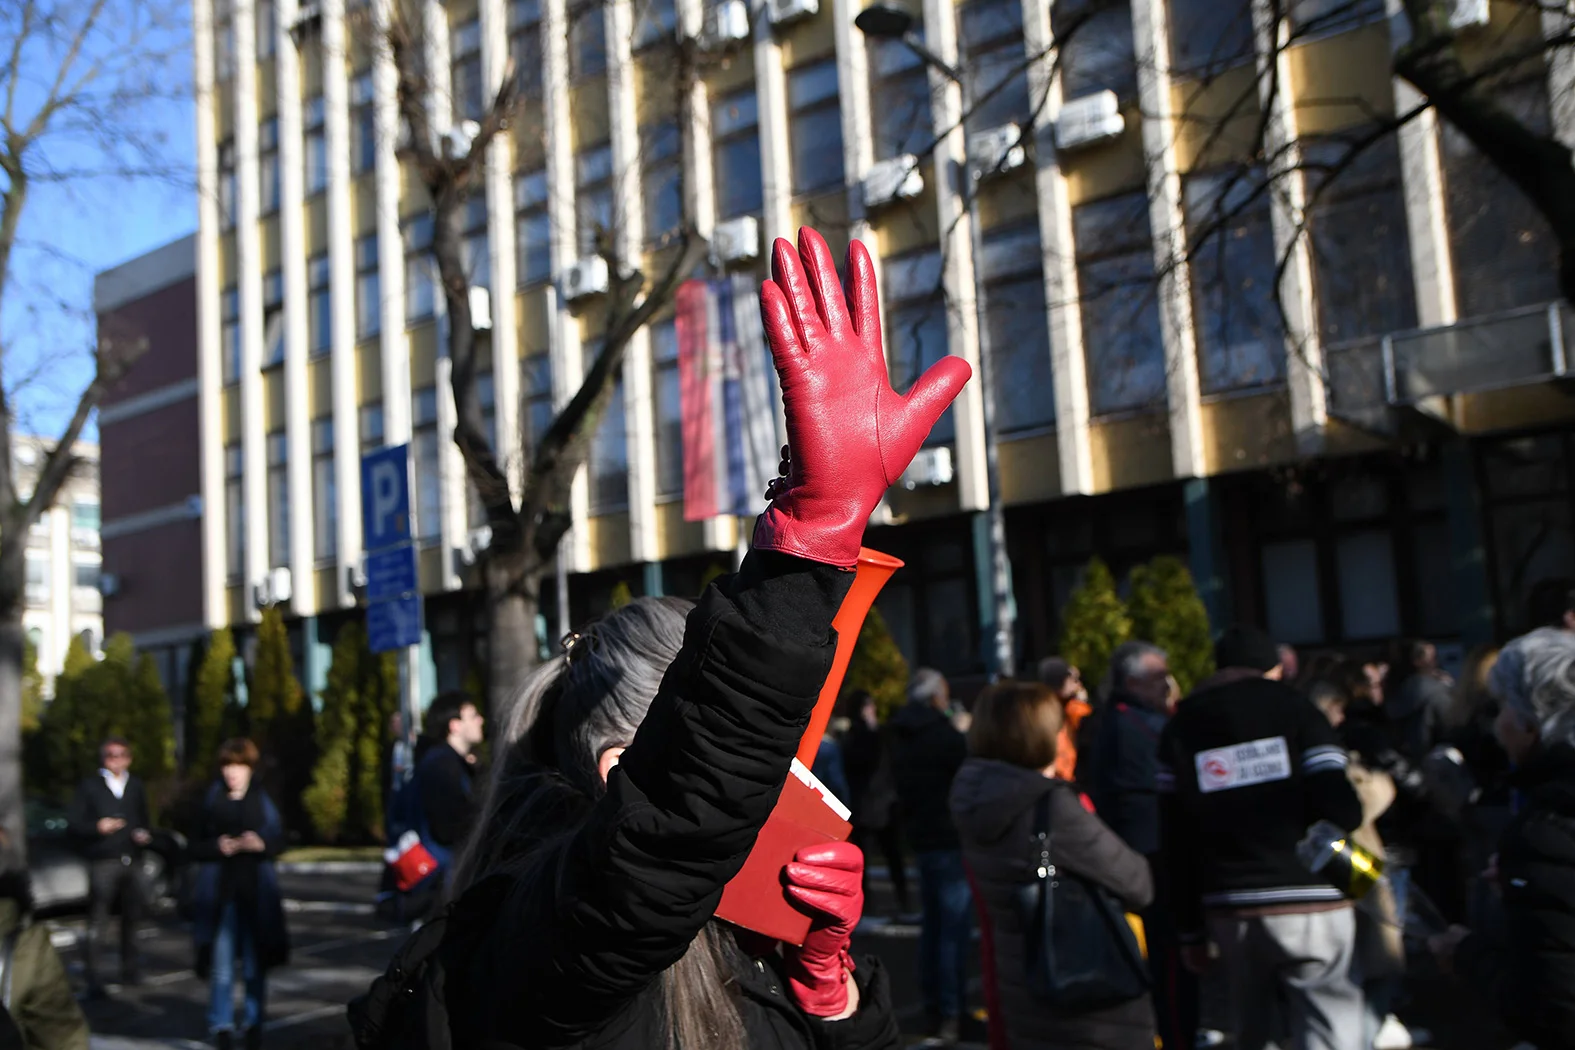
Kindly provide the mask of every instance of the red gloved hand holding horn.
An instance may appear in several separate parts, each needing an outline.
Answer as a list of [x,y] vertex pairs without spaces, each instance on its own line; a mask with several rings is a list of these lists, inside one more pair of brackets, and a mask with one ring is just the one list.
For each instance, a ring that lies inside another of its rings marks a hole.
[[762,283],[761,315],[781,383],[790,449],[782,479],[773,482],[766,496],[773,501],[757,522],[752,545],[843,568],[854,568],[867,520],[887,488],[901,476],[936,421],[970,377],[971,370],[964,360],[949,356],[928,369],[907,395],[898,395],[890,386],[881,337],[881,323],[874,266],[866,249],[857,239],[848,246],[846,295],[824,238],[807,226],[800,230],[798,250],[781,238],[774,243],[771,279]]

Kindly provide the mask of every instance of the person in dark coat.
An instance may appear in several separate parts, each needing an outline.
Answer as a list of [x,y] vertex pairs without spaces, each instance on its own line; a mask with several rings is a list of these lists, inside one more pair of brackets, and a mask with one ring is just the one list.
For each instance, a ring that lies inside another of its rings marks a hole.
[[1502,893],[1502,920],[1496,929],[1473,932],[1460,925],[1430,939],[1429,945],[1443,968],[1452,970],[1491,1004],[1515,1036],[1543,1050],[1575,1049],[1575,634],[1556,628],[1543,628],[1513,641],[1503,650],[1489,677],[1489,686],[1502,705],[1497,722],[1498,738],[1516,767],[1514,781],[1522,802],[1500,841],[1497,857],[1488,874]]
[[922,913],[920,954],[921,986],[931,1035],[955,1042],[967,1005],[966,982],[967,962],[971,949],[972,903],[957,832],[950,810],[949,798],[953,780],[967,755],[966,736],[951,711],[949,687],[944,677],[934,669],[920,668],[911,676],[907,704],[890,719],[890,739],[897,792],[905,815],[905,830],[918,862]]
[[474,821],[478,807],[472,784],[472,757],[484,738],[484,720],[473,700],[464,692],[450,691],[435,698],[425,716],[426,737],[432,742],[417,763],[415,775],[424,825],[421,831],[422,842],[445,870],[450,867],[453,854],[460,848]]
[[1153,1007],[1147,994],[1110,1007],[1073,1014],[1057,1012],[1036,995],[1027,980],[1028,939],[1039,931],[1025,930],[1019,895],[1038,880],[1034,839],[1035,809],[1046,794],[1050,801],[1050,859],[1053,864],[1106,888],[1133,912],[1148,907],[1154,892],[1147,858],[1127,845],[1084,805],[1074,786],[1056,775],[1058,737],[1063,727],[1063,704],[1054,692],[1042,683],[1005,682],[987,688],[975,704],[969,738],[970,754],[954,781],[950,799],[989,952],[984,969],[992,1046],[1009,1046],[1015,1050],[1154,1050],[1155,1034]]
[[69,829],[82,845],[90,869],[90,912],[83,954],[89,998],[103,996],[102,942],[112,907],[119,902],[121,918],[120,959],[122,983],[133,985],[141,982],[136,930],[150,898],[142,862],[142,852],[153,843],[145,783],[131,772],[132,750],[127,740],[113,736],[99,746],[101,769],[79,785],[68,811]]
[[253,1050],[261,1045],[267,971],[289,961],[289,939],[273,860],[284,847],[284,829],[277,807],[252,776],[260,759],[257,747],[251,740],[239,738],[224,742],[218,753],[220,779],[207,794],[199,830],[190,842],[189,856],[198,865],[192,896],[195,972],[210,981],[208,1028],[219,1050],[231,1050],[235,1029],[234,990],[236,959],[240,959],[245,995],[242,1023],[246,1048]]
[[[876,701],[868,692],[860,690],[850,696],[851,725],[842,742],[844,771],[849,785],[854,840],[867,857],[876,852],[886,861],[899,915],[911,912],[901,820],[888,742],[879,722]],[[866,893],[869,871],[866,867]]]
[[867,517],[959,388],[968,370],[941,362],[905,400],[890,391],[880,342],[873,265],[860,243],[849,248],[852,318],[823,239],[805,229],[799,254],[777,241],[772,280],[762,286],[762,313],[779,373],[791,446],[739,572],[714,582],[695,605],[674,598],[640,598],[566,639],[566,652],[532,672],[511,707],[476,831],[456,866],[453,885],[462,905],[489,891],[499,896],[480,935],[439,945],[453,1045],[622,1048],[683,1047],[873,1050],[901,1045],[884,973],[874,957],[851,958],[847,950],[862,907],[860,854],[847,843],[807,847],[780,871],[788,901],[811,918],[801,946],[772,942],[714,919],[724,888],[741,869],[781,792],[836,650],[832,620],[848,591]]

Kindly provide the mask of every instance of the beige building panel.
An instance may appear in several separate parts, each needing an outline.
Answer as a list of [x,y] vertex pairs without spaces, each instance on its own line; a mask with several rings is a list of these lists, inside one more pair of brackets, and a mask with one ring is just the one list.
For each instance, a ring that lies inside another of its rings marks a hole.
[[630,564],[632,560],[629,516],[627,512],[620,512],[587,518],[590,552],[590,571]]
[[1256,73],[1253,67],[1248,65],[1221,74],[1211,82],[1179,81],[1172,85],[1172,103],[1175,115],[1175,146],[1179,170],[1184,173],[1229,163],[1249,161],[1255,153],[1260,121]]
[[520,292],[516,297],[516,309],[518,341],[521,359],[546,352],[550,346],[551,314],[547,300],[547,290],[544,286]]
[[599,297],[588,302],[577,304],[571,309],[571,315],[578,324],[582,347],[587,365],[592,358],[589,345],[594,341],[602,338],[605,328],[607,312],[605,299]]
[[378,402],[382,397],[382,370],[380,340],[375,337],[356,346],[357,394],[357,405],[365,405]]
[[407,342],[409,350],[411,383],[413,389],[434,385],[436,380],[436,361],[438,354],[436,322],[427,321],[409,330],[407,334]]
[[641,126],[675,118],[680,109],[682,82],[677,70],[675,52],[666,48],[652,48],[634,57],[632,64],[637,121]]
[[[815,228],[826,240],[839,267],[844,259],[850,236],[847,192],[839,186],[834,192],[794,200],[790,210],[792,229],[784,231],[762,230],[763,239],[781,236],[796,239],[798,229],[803,226]],[[761,255],[768,257],[769,247],[762,245],[768,250]]]
[[910,491],[897,486],[887,490],[887,501],[896,522],[923,520],[952,515],[959,513],[958,485],[954,482],[945,485],[920,488]]
[[684,521],[682,499],[655,505],[655,523],[658,557],[663,560],[704,552],[706,548],[703,523]]
[[273,60],[256,63],[256,102],[259,119],[266,119],[277,114],[277,67]]
[[1296,460],[1298,452],[1291,416],[1289,396],[1283,389],[1249,396],[1236,396],[1203,402],[1200,407],[1204,454],[1208,474],[1213,475],[1239,470],[1253,469]]
[[1034,219],[1038,213],[1038,200],[1035,170],[1026,164],[1018,170],[988,181],[983,185],[979,198],[979,203],[982,227],[986,231]]
[[288,416],[288,401],[285,380],[285,370],[281,367],[275,366],[262,373],[264,412],[263,433],[269,434],[284,430]]
[[215,102],[213,118],[215,129],[215,142],[222,142],[234,134],[234,84],[232,80],[215,84],[214,95]]
[[779,36],[784,68],[791,72],[795,67],[832,56],[835,52],[835,25],[833,17],[834,6],[826,3],[815,17],[795,23]]
[[445,5],[448,12],[451,29],[478,17],[479,6],[476,0],[449,0]]
[[372,32],[370,21],[353,15],[347,19],[346,39],[348,64],[356,73],[368,69],[373,63]]
[[928,162],[920,166],[926,186],[918,197],[883,208],[870,217],[875,232],[878,249],[882,257],[892,257],[925,248],[937,248],[939,240],[939,221],[933,185],[934,165]]
[[418,551],[417,567],[418,571],[418,588],[423,595],[434,595],[444,593],[444,571],[443,558],[444,552],[441,546],[434,545]]
[[545,120],[541,103],[537,100],[527,100],[519,106],[519,111],[511,123],[511,130],[513,146],[514,170],[521,172],[537,170],[545,166],[546,156]]
[[281,266],[282,255],[281,244],[281,233],[279,215],[275,213],[259,221],[262,271],[264,274]]
[[713,99],[754,87],[755,82],[755,65],[752,51],[746,47],[722,58],[716,65],[707,71],[704,78],[709,97]]
[[314,611],[332,611],[339,609],[338,569],[331,566],[314,570]]
[[1174,477],[1170,434],[1167,417],[1163,415],[1143,415],[1134,417],[1093,422],[1088,429],[1092,465],[1094,494],[1169,481]]
[[308,365],[308,388],[311,420],[330,418],[333,413],[333,392],[331,360],[327,355],[311,360]]
[[321,39],[317,34],[311,34],[304,37],[299,49],[300,84],[301,98],[306,99],[321,93],[323,89],[323,69]]
[[1575,402],[1566,391],[1549,384],[1523,386],[1477,394],[1460,396],[1455,399],[1454,418],[1460,430],[1466,433],[1477,434],[1501,430],[1569,423],[1575,419]]
[[1390,68],[1391,45],[1386,25],[1376,24],[1295,47],[1287,52],[1296,127],[1302,136],[1329,134],[1393,114],[1394,94]]
[[221,431],[225,445],[237,443],[241,440],[243,420],[240,402],[239,384],[233,384],[223,389],[221,408]]
[[304,206],[304,228],[306,235],[306,248],[308,257],[328,251],[328,209],[326,193],[319,193],[308,199]]
[[1382,435],[1354,425],[1331,415],[1325,434],[1325,450],[1328,455],[1335,456],[1359,455],[1391,448],[1393,444]]
[[1543,49],[1543,32],[1539,8],[1551,5],[1508,3],[1489,3],[1490,23],[1484,30],[1460,34],[1457,38],[1459,55],[1468,69],[1477,69],[1504,56],[1525,54],[1529,56],[1522,71],[1529,73],[1540,68]]
[[234,625],[246,624],[249,620],[245,597],[245,587],[241,585],[234,585],[226,588],[225,594],[228,611],[228,623]]
[[571,148],[577,152],[584,149],[601,145],[608,142],[611,134],[607,83],[605,77],[593,77],[572,85],[570,89],[571,123]]
[[1139,112],[1133,107],[1126,111],[1127,126],[1120,137],[1107,143],[1060,157],[1061,169],[1064,176],[1069,205],[1075,207],[1079,204],[1145,188],[1147,174],[1145,165]]
[[374,174],[369,172],[353,180],[351,197],[352,215],[352,227],[357,237],[375,235],[377,226],[376,184]]
[[237,282],[238,272],[236,249],[236,238],[233,231],[220,236],[219,243],[218,259],[219,271],[218,286],[222,290]]
[[1052,433],[1016,440],[1002,441],[997,449],[1002,497],[1005,504],[1025,504],[1054,498],[1061,495],[1059,437]]
[[426,185],[422,182],[412,163],[407,162],[400,164],[400,198],[399,209],[401,218],[423,213],[431,208],[431,200]]

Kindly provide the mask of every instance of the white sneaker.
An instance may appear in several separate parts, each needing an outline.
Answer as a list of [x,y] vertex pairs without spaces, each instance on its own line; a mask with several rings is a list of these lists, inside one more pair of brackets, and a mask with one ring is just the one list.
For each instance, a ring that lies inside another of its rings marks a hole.
[[1410,1050],[1415,1045],[1413,1033],[1393,1014],[1388,1014],[1373,1041],[1373,1050]]
[[1206,1028],[1198,1028],[1195,1039],[1195,1047],[1199,1050],[1210,1050],[1223,1045],[1225,1041],[1225,1035],[1222,1031]]

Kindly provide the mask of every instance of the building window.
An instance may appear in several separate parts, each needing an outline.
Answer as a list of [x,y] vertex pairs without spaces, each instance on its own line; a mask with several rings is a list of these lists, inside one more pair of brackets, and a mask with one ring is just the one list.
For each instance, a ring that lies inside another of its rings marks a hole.
[[239,304],[238,289],[233,285],[221,292],[221,376],[225,384],[237,382],[240,376],[242,353],[242,341],[239,320]]
[[542,95],[544,60],[541,38],[541,20],[540,0],[512,0],[509,9],[510,52],[513,59],[518,90],[522,97],[535,98]]
[[488,211],[486,197],[479,191],[467,201],[465,207],[465,228],[461,247],[462,261],[469,282],[472,286],[490,289],[490,255],[488,231]]
[[[476,392],[482,416],[482,428],[489,447],[497,455],[499,450],[496,415],[496,387],[494,375],[490,372],[483,372],[476,375]],[[475,484],[471,481],[466,470],[467,489],[470,494],[469,506],[470,526],[475,529],[487,523],[488,515]]]
[[405,263],[406,281],[406,321],[413,324],[431,319],[435,310],[435,286],[431,250],[433,235],[433,217],[430,212],[407,218],[404,223],[403,236],[406,255]]
[[1072,210],[1084,345],[1091,408],[1095,415],[1132,410],[1164,402],[1166,391],[1166,366],[1159,315],[1147,196],[1140,192],[1077,206]]
[[434,540],[441,535],[441,508],[440,441],[437,424],[437,391],[433,385],[415,390],[412,399],[412,434],[411,451],[415,469],[416,505],[415,535],[422,541]]
[[569,70],[571,78],[577,80],[600,75],[605,72],[607,57],[605,19],[601,4],[592,3],[578,6],[569,13]]
[[931,107],[932,96],[927,67],[919,56],[900,41],[867,38],[872,129],[876,160],[885,160],[906,154],[925,155],[936,138]]
[[[932,249],[884,261],[887,303],[888,355],[892,386],[900,393],[905,393],[928,368],[946,356],[949,350],[947,312],[941,280],[942,264],[940,253]],[[948,408],[931,431],[925,446],[948,444],[955,438],[954,411]]]
[[236,221],[236,194],[237,188],[235,162],[235,151],[233,139],[227,139],[218,146],[218,206],[221,229],[229,230],[234,228]]
[[308,280],[309,284],[308,321],[310,353],[314,356],[328,353],[332,346],[332,310],[329,286],[330,280],[329,260],[327,254],[320,254],[308,260]]
[[285,325],[284,321],[282,272],[277,268],[266,273],[263,279],[263,337],[264,343],[262,365],[265,369],[283,363],[285,356]]
[[94,532],[99,532],[101,525],[101,507],[99,503],[74,501],[71,505],[71,518],[72,528]]
[[225,475],[226,567],[227,576],[232,579],[239,578],[244,571],[246,526],[243,487],[243,452],[240,444],[231,444],[224,449]]
[[257,0],[255,8],[256,57],[259,62],[272,58],[276,51],[276,11],[273,0]]
[[719,100],[713,107],[711,127],[713,143],[713,168],[717,211],[719,219],[729,219],[761,210],[763,200],[763,186],[756,97],[753,90]]
[[1250,4],[1245,0],[1167,0],[1169,7],[1171,62],[1173,70],[1179,74],[1194,74],[1205,77],[1249,60],[1254,55],[1254,30]]
[[311,422],[312,466],[312,491],[314,522],[314,557],[319,562],[331,561],[337,556],[337,495],[334,459],[334,425],[332,419],[319,419]]
[[547,208],[548,196],[547,174],[543,169],[518,175],[515,179],[516,231],[518,280],[522,286],[546,281],[551,275],[551,231]]
[[221,0],[215,6],[214,44],[215,48],[215,79],[219,82],[224,82],[232,79],[235,72],[235,39],[232,4],[226,0]]
[[1002,434],[1050,426],[1054,421],[1054,390],[1051,378],[1049,338],[1040,242],[1037,225],[1024,225],[987,235],[983,249],[996,426]]
[[[1480,316],[1558,299],[1560,268],[1555,240],[1546,220],[1525,195],[1446,120],[1439,125],[1450,242],[1459,311],[1462,317]],[[1494,101],[1517,117],[1532,133],[1547,134],[1551,123],[1545,81],[1541,77],[1514,85],[1494,85]]]
[[1298,39],[1336,33],[1380,21],[1386,16],[1384,0],[1293,0],[1289,6],[1289,17]]
[[1052,32],[1057,40],[1064,40],[1058,58],[1064,99],[1073,100],[1104,90],[1114,91],[1123,100],[1137,95],[1137,77],[1131,8],[1128,0],[1059,0],[1051,8]]
[[675,39],[677,20],[675,0],[635,0],[635,21],[633,47],[638,50],[663,41]]
[[381,325],[381,302],[378,239],[375,234],[358,238],[355,243],[357,337],[363,339],[379,334]]
[[[1322,187],[1315,182],[1308,188],[1317,199],[1310,210],[1309,237],[1315,264],[1317,300],[1321,334],[1326,345],[1413,328],[1417,320],[1397,137],[1390,135],[1359,153]],[[1314,180],[1318,171],[1349,157],[1349,145],[1328,140],[1302,140],[1304,168]]]
[[597,237],[600,232],[611,232],[614,227],[613,162],[611,145],[602,145],[580,151],[575,158],[577,195],[576,199],[578,252],[581,258],[597,254]]
[[358,431],[359,441],[362,453],[383,447],[385,441],[383,408],[381,403],[362,405],[358,413]]
[[473,18],[454,28],[451,36],[452,74],[451,86],[454,116],[455,121],[482,119],[487,107],[482,73],[481,50],[481,30],[479,19]]
[[1204,395],[1281,382],[1285,372],[1285,349],[1275,285],[1276,261],[1268,193],[1262,192],[1264,173],[1250,169],[1189,176],[1183,186],[1190,259],[1189,272],[1195,316],[1200,387]]
[[522,375],[524,388],[522,392],[526,415],[528,449],[533,450],[537,448],[542,437],[550,426],[555,416],[552,380],[551,359],[547,353],[536,353],[522,359]]
[[29,604],[42,604],[48,601],[50,593],[49,559],[46,553],[29,551],[26,555],[26,596]]
[[682,221],[682,181],[681,133],[677,124],[671,121],[641,128],[642,192],[646,239],[656,241],[677,229]]
[[307,100],[303,106],[304,140],[305,192],[308,197],[324,191],[328,180],[328,160],[325,135],[325,106],[323,96],[319,94]]
[[[589,497],[591,514],[625,510],[628,505],[628,464],[623,380],[619,374],[611,381],[612,389],[592,439],[589,460]],[[584,349],[584,368],[588,373],[600,351],[600,342],[588,342]]]
[[793,193],[801,194],[842,186],[844,179],[844,158],[836,63],[831,59],[793,70],[788,74],[789,130]]
[[269,519],[269,563],[271,567],[287,567],[290,560],[290,496],[288,480],[288,442],[285,432],[274,432],[266,436],[267,474],[267,492]]
[[679,352],[675,321],[670,318],[650,326],[652,381],[654,406],[656,493],[657,497],[678,497],[683,493],[683,460],[681,399],[678,360]]
[[280,186],[277,118],[271,117],[259,123],[259,184],[260,214],[267,215],[276,212],[280,204]]
[[377,143],[376,128],[376,109],[374,99],[374,85],[372,73],[368,70],[357,74],[351,82],[350,101],[353,108],[351,118],[354,137],[352,144],[352,174],[360,174],[375,169]]
[[73,587],[98,591],[101,575],[101,562],[82,562],[73,562]]
[[1021,16],[1020,0],[973,0],[958,8],[959,42],[963,54],[961,63],[969,80],[973,98],[979,100],[965,123],[970,133],[1010,124],[1027,122],[1031,114]]

